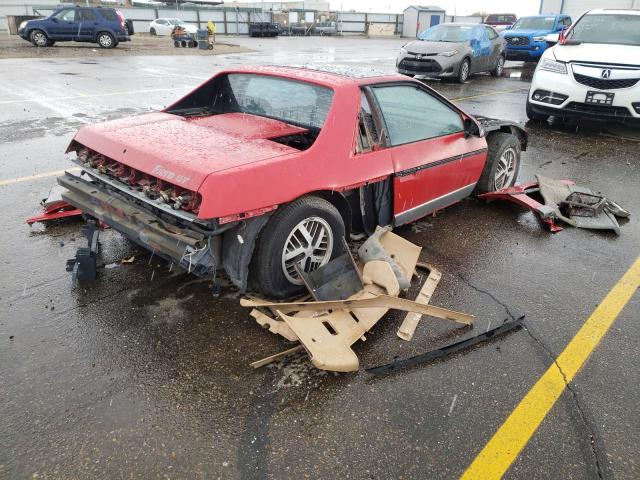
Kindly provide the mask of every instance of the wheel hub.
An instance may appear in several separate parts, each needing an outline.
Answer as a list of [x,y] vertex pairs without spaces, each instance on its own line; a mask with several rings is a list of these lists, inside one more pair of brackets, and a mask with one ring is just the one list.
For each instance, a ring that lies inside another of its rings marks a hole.
[[303,283],[296,270],[296,266],[306,273],[313,271],[329,262],[333,249],[333,234],[330,226],[327,221],[320,217],[309,217],[298,223],[287,237],[282,254],[282,266],[283,272],[288,281],[297,285],[302,285]]
[[499,160],[494,177],[494,185],[496,191],[511,185],[514,179],[516,167],[516,152],[511,146],[510,148],[505,149]]

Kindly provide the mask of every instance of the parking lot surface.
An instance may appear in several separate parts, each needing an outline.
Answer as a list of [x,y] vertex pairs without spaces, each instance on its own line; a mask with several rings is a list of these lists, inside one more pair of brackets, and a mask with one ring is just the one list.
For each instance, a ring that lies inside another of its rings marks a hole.
[[[84,124],[132,115],[164,107],[219,70],[236,65],[271,64],[365,66],[391,72],[402,39],[322,38],[228,39],[254,52],[213,56],[96,56],[0,60],[0,259],[3,268],[0,283],[0,478],[85,478],[454,478],[460,476],[640,253],[640,130],[616,125],[528,123],[529,141],[518,180],[529,181],[537,174],[570,179],[608,195],[632,211],[631,220],[622,224],[622,236],[568,228],[554,235],[543,229],[534,215],[511,204],[467,200],[396,232],[423,248],[422,258],[444,272],[432,303],[476,315],[476,332],[526,314],[525,329],[444,360],[379,377],[364,373],[334,375],[314,369],[303,354],[257,371],[247,366],[252,361],[288,348],[284,341],[259,327],[230,291],[213,300],[208,283],[177,271],[108,230],[101,236],[106,267],[96,283],[74,287],[64,266],[81,242],[78,221],[28,227],[23,219],[39,212],[39,204],[55,184],[55,173],[71,166],[64,152],[75,130]],[[530,479],[639,478],[640,410],[639,393],[640,298],[636,293],[507,472],[506,478]],[[463,84],[427,82],[469,112],[525,122],[525,100],[532,68],[509,62],[502,79],[479,74]],[[404,342],[395,337],[402,315],[388,314],[355,350],[365,368],[420,353],[472,334],[434,319],[423,319],[412,342]],[[121,264],[121,259],[133,256],[133,264]]]

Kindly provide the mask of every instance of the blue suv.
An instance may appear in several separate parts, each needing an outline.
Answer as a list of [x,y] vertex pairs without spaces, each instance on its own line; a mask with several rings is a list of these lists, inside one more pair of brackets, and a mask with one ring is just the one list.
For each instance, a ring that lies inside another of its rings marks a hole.
[[134,28],[131,21],[127,21],[118,10],[111,8],[68,7],[55,10],[52,15],[46,18],[26,21],[22,22],[18,31],[19,36],[39,47],[51,46],[57,41],[73,41],[97,43],[102,48],[114,48],[120,41],[129,41]]
[[537,62],[547,47],[545,38],[547,34],[558,33],[568,28],[571,24],[571,18],[566,15],[538,15],[520,18],[515,24],[503,32],[503,36],[506,42],[506,46],[507,60],[533,61]]

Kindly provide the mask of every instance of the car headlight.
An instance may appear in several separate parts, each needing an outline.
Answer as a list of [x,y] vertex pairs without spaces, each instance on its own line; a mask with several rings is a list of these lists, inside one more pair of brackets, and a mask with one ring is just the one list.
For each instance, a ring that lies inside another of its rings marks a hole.
[[448,51],[442,52],[439,54],[446,57],[451,57],[459,53],[459,51],[457,50],[452,50]]
[[24,20],[26,21],[22,21],[19,26],[19,29],[22,29],[26,27],[28,22],[28,21]]
[[565,63],[552,60],[547,58],[543,58],[539,66],[539,69],[557,73],[567,74],[567,68]]
[[534,42],[545,42],[545,36],[534,36],[533,39]]

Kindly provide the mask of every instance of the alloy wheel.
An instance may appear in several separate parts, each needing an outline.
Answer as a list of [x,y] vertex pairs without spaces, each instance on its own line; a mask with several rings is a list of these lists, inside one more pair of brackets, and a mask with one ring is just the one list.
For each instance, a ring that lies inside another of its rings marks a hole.
[[296,225],[287,238],[282,254],[282,267],[284,274],[288,281],[296,285],[302,285],[303,283],[296,270],[296,265],[306,273],[313,271],[329,262],[333,249],[333,232],[327,221],[320,217],[315,216],[304,219]]
[[107,48],[111,47],[113,43],[113,41],[112,37],[108,34],[101,34],[98,40],[101,47]]
[[496,191],[511,185],[514,179],[516,170],[517,160],[517,155],[515,151],[511,146],[510,148],[505,149],[499,160],[494,177],[494,187]]
[[46,46],[47,42],[47,38],[45,34],[43,32],[37,31],[32,36],[33,41],[37,46],[42,47]]

